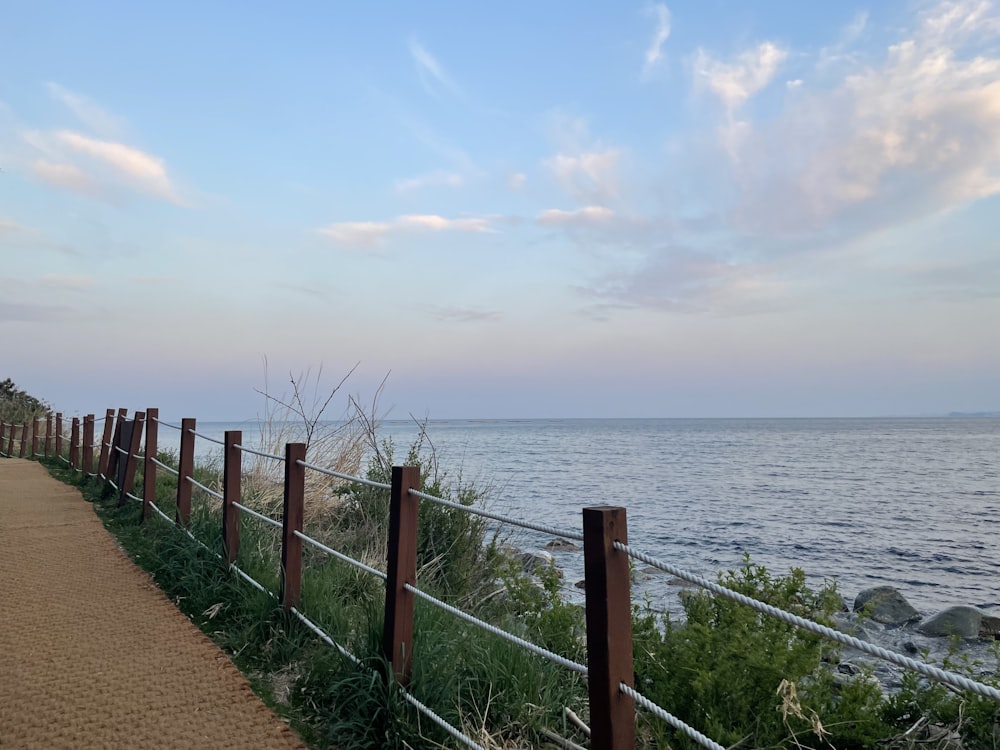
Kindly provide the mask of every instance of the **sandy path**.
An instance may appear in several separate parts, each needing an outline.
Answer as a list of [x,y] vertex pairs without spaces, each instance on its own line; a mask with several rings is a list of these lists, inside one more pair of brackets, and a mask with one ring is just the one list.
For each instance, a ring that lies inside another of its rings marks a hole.
[[90,506],[76,490],[52,479],[40,464],[21,459],[0,459],[0,748],[304,748],[295,734],[253,694],[246,680],[218,648],[186,618],[118,548]]

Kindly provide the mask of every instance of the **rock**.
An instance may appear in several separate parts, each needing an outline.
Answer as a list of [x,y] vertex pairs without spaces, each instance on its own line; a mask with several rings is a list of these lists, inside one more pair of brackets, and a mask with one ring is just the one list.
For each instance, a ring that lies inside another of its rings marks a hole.
[[581,589],[585,589],[586,587],[586,581],[585,579],[581,579],[574,584],[576,588]]
[[887,625],[900,625],[918,620],[922,617],[908,602],[898,590],[890,586],[881,586],[867,589],[859,593],[855,599],[853,608],[854,612],[860,612],[875,621]]
[[577,551],[581,548],[571,541],[561,538],[557,538],[552,540],[545,545],[545,550],[558,551]]
[[539,569],[555,565],[555,559],[553,555],[546,551],[526,551],[518,553],[518,558],[525,573],[532,574],[537,573]]
[[980,637],[1000,639],[1000,617],[983,614],[978,633]]
[[983,613],[977,608],[965,605],[950,607],[941,611],[922,623],[917,628],[918,632],[930,636],[945,636],[958,635],[964,638],[973,638],[978,637],[983,617]]

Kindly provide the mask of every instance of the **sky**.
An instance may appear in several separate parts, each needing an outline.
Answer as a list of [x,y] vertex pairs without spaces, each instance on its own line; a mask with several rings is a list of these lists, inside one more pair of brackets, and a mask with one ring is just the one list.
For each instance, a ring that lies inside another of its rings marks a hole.
[[842,3],[764,2],[328,3],[74,3],[38,1],[5,6],[0,54],[0,374],[69,415],[157,406],[164,416],[243,420],[263,411],[262,390],[287,397],[292,376],[322,394],[356,366],[329,413],[345,408],[348,393],[370,405],[385,377],[377,408],[387,418],[766,417],[915,415],[1000,409],[1000,6],[990,1]]

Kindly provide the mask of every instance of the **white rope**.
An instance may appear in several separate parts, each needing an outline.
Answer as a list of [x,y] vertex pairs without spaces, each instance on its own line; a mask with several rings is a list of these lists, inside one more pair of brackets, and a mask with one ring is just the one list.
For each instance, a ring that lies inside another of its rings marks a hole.
[[225,444],[224,442],[195,431],[195,430],[189,428],[188,432],[200,438],[216,444],[224,446]]
[[102,446],[109,448],[111,448],[113,447],[111,443],[107,442],[102,442]]
[[174,524],[174,520],[161,511],[155,503],[151,502],[150,501],[149,506],[166,521],[169,523]]
[[289,609],[296,617],[319,637],[324,642],[328,645],[336,649],[353,663],[358,666],[363,666],[362,662],[345,648],[335,641],[318,626],[297,609],[293,607]]
[[126,497],[133,500],[140,502],[140,503],[143,502],[143,499],[129,492],[126,492]]
[[297,459],[296,463],[301,466],[327,475],[368,486],[381,489],[391,489],[391,484],[377,482],[328,469]]
[[293,530],[293,534],[309,544],[334,557],[380,578],[385,581],[388,575],[380,571],[329,547],[297,530]]
[[199,488],[205,492],[220,500],[224,500],[224,496],[220,493],[204,485],[190,476],[185,476],[186,480]]
[[404,689],[402,691],[403,697],[419,711],[425,715],[455,739],[470,748],[477,750],[486,750],[483,746],[478,744],[443,719]]
[[151,418],[159,424],[160,424],[171,428],[180,431],[182,430],[182,427],[163,421],[156,417]]
[[619,690],[633,699],[639,705],[684,734],[697,743],[711,750],[726,750],[726,748],[666,711],[624,683],[619,683]]
[[571,531],[543,524],[523,521],[458,503],[410,488],[408,494],[442,505],[500,522],[531,530],[542,532],[555,536],[577,541],[583,541],[583,533]]
[[154,457],[150,457],[150,460],[155,464],[164,469],[175,476],[179,476],[179,472],[175,469],[163,463]]
[[276,598],[274,594],[253,578],[242,570],[235,564],[233,564],[229,567],[240,577],[262,592],[267,594],[272,598]]
[[1000,690],[957,674],[888,650],[751,598],[704,578],[635,550],[615,540],[614,547],[634,558],[670,574],[780,620],[905,668],[910,669],[932,679],[1000,702]]
[[585,666],[509,633],[448,604],[406,583],[403,587],[418,597],[427,601],[464,620],[498,636],[535,654],[544,657],[557,664],[585,676],[588,674],[588,668]]
[[285,461],[284,457],[249,448],[235,443],[234,447],[242,451],[247,452],[263,457],[281,461]]
[[58,454],[58,458],[68,464],[70,463],[68,458],[67,458],[60,454],[59,456]]
[[128,451],[127,451],[123,449],[119,446],[114,446],[115,450],[122,455],[128,456]]
[[237,502],[233,502],[232,505],[248,514],[274,526],[280,529],[283,529],[283,523],[263,514],[260,513]]
[[[117,491],[120,491],[120,489],[116,483],[111,479],[107,478],[108,483]],[[78,469],[78,471],[82,471],[82,469]]]

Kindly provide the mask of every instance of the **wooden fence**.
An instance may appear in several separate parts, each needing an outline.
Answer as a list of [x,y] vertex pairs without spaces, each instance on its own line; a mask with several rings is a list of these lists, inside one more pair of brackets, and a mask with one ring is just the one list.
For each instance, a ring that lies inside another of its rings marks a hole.
[[[633,686],[633,656],[629,557],[614,547],[614,542],[627,543],[626,509],[615,505],[583,508],[583,535],[585,574],[585,611],[591,742],[593,750],[632,750],[636,743],[634,702],[619,686]],[[155,493],[157,471],[158,409],[151,408],[127,418],[127,409],[107,409],[100,443],[95,443],[95,414],[71,419],[68,451],[65,446],[63,415],[59,413],[24,425],[0,424],[0,453],[22,457],[57,456],[79,471],[114,483],[119,493],[118,505],[124,505],[130,496],[142,502],[142,519],[149,518]],[[418,467],[392,467],[382,648],[396,680],[405,687],[409,683],[413,650],[415,595],[405,587],[417,585],[417,531],[421,499],[409,491],[421,488]],[[289,442],[285,447],[279,602],[287,610],[299,607],[301,603],[304,509],[306,444]],[[226,431],[223,442],[222,522],[220,530],[224,560],[231,565],[237,560],[240,542],[240,512],[234,504],[241,501],[242,431]],[[190,523],[193,482],[196,419],[182,419],[174,522],[185,529]],[[138,461],[143,460],[143,485],[141,497],[133,495]],[[142,433],[146,432],[143,454],[139,455]],[[94,468],[95,448],[99,460]]]

